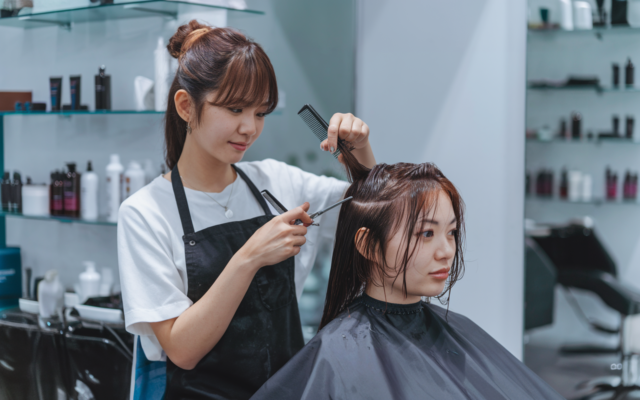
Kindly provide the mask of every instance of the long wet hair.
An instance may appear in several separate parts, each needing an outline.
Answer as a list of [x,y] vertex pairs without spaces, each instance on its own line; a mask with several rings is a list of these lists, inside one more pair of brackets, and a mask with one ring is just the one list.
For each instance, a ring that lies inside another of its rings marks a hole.
[[183,89],[188,93],[195,106],[195,120],[190,122],[196,126],[200,121],[207,96],[212,91],[218,91],[215,101],[212,105],[233,108],[242,108],[266,103],[266,115],[274,110],[278,102],[278,91],[276,77],[272,64],[261,46],[232,28],[214,28],[192,20],[187,24],[180,26],[169,42],[167,48],[172,57],[178,59],[178,68],[169,91],[167,112],[165,118],[165,162],[170,170],[175,166],[182,152],[186,139],[188,122],[182,119],[176,109],[174,98],[177,91]]
[[[392,277],[386,261],[387,244],[406,221],[406,230],[402,232],[404,251],[399,253],[400,260],[396,260],[398,272],[393,279],[402,279],[402,289],[406,297],[406,268],[418,245],[418,241],[413,240],[417,226],[422,216],[431,214],[435,210],[439,193],[444,192],[451,201],[456,219],[455,241],[456,247],[449,278],[443,292],[436,297],[444,304],[449,302],[452,287],[464,273],[463,244],[465,235],[464,226],[464,203],[456,188],[433,163],[413,164],[409,163],[387,164],[378,164],[370,170],[359,163],[344,144],[339,145],[349,180],[351,184],[344,197],[353,196],[353,200],[343,204],[340,210],[329,280],[322,320],[319,329],[321,329],[347,308],[351,303],[363,294],[366,286],[384,277]],[[368,229],[368,234],[356,236],[358,230],[363,227]]]

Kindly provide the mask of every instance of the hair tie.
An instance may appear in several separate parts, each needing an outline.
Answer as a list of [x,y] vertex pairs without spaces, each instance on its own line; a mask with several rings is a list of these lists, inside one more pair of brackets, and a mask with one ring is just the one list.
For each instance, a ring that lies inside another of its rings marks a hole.
[[192,46],[198,38],[199,38],[203,35],[211,30],[211,28],[205,27],[204,28],[200,28],[193,31],[187,35],[187,36],[181,48],[181,55],[185,54]]

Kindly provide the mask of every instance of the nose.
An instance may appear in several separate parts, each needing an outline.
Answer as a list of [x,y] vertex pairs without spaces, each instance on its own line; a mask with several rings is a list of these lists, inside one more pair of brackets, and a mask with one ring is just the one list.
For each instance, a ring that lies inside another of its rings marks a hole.
[[238,133],[242,135],[251,136],[255,135],[257,129],[256,122],[254,117],[248,113],[245,113],[248,115],[243,115],[238,129]]
[[442,239],[440,240],[437,248],[434,254],[435,260],[441,260],[446,261],[450,260],[454,257],[456,249],[455,247],[456,245],[455,240]]

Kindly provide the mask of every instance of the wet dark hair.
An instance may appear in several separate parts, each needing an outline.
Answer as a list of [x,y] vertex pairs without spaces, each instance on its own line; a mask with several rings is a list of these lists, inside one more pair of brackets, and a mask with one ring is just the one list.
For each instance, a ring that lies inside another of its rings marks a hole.
[[276,77],[272,64],[261,46],[234,29],[228,28],[214,28],[192,20],[187,24],[180,26],[169,42],[167,48],[170,54],[180,62],[169,91],[167,112],[165,118],[165,162],[170,170],[175,166],[182,152],[187,134],[187,122],[180,117],[176,109],[174,98],[177,91],[183,89],[188,93],[195,105],[196,120],[191,122],[197,125],[200,121],[207,95],[213,91],[218,91],[215,101],[211,105],[235,108],[241,108],[265,104],[267,114],[274,110],[278,102],[278,91]]
[[[434,212],[440,192],[444,192],[451,200],[456,220],[455,242],[456,248],[448,280],[444,291],[436,297],[444,304],[450,299],[451,289],[464,272],[463,248],[464,236],[464,203],[456,188],[433,163],[413,164],[409,163],[387,164],[378,164],[370,170],[360,164],[345,146],[339,146],[351,185],[344,197],[354,196],[352,200],[342,205],[340,211],[328,287],[320,330],[342,312],[355,300],[362,295],[367,284],[371,284],[376,277],[388,276],[386,261],[386,247],[392,236],[396,234],[406,220],[407,225],[403,240],[406,245],[395,280],[401,278],[403,282],[402,288],[406,297],[406,267],[418,245],[417,241],[411,246],[420,217]],[[361,227],[368,228],[368,234],[359,236],[356,247],[356,234]],[[369,260],[383,260],[381,264]],[[358,247],[362,250],[366,257],[358,251]]]

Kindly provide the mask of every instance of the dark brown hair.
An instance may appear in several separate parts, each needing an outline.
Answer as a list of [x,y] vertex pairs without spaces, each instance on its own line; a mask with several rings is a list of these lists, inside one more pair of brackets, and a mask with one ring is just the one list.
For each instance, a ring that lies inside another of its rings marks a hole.
[[169,91],[167,112],[165,118],[165,162],[170,170],[174,167],[181,155],[187,135],[187,122],[182,119],[177,112],[174,97],[177,91],[183,89],[188,93],[195,105],[196,120],[190,122],[197,125],[200,121],[206,97],[212,91],[218,91],[215,101],[211,105],[238,108],[266,104],[268,114],[274,110],[278,102],[278,93],[276,77],[272,64],[261,46],[234,29],[228,28],[213,28],[193,20],[187,24],[180,26],[169,42],[167,48],[170,54],[180,62]]
[[[362,294],[367,284],[371,284],[374,277],[389,277],[386,262],[386,246],[406,220],[406,230],[403,234],[403,241],[406,245],[395,280],[401,277],[403,290],[406,297],[406,267],[417,246],[418,242],[411,246],[420,217],[432,213],[435,209],[439,193],[443,191],[451,200],[456,220],[455,242],[456,248],[448,281],[444,291],[436,297],[444,303],[449,301],[451,289],[464,272],[463,247],[464,235],[464,203],[456,188],[433,163],[416,164],[400,163],[391,165],[379,164],[370,170],[360,164],[345,146],[339,145],[351,184],[344,197],[353,196],[353,200],[343,204],[340,211],[329,281],[320,329],[329,323]],[[363,227],[368,228],[368,234],[359,236],[358,246],[367,257],[363,256],[356,247],[356,232]],[[369,260],[381,260],[381,264]]]

